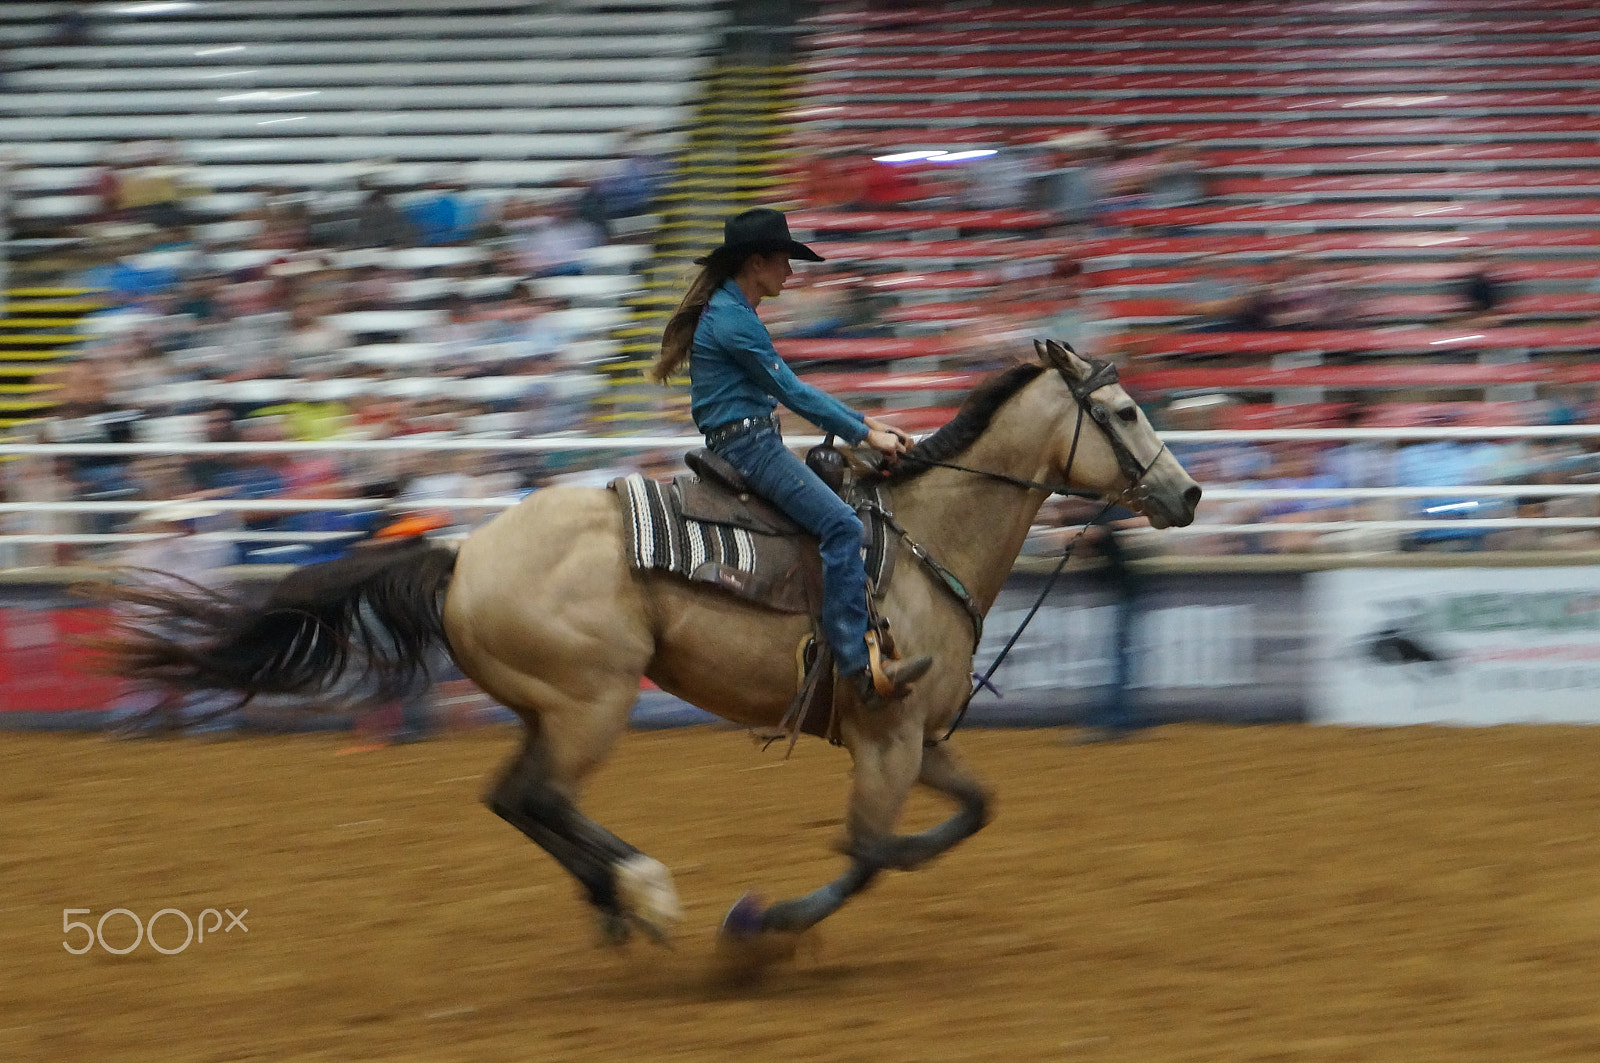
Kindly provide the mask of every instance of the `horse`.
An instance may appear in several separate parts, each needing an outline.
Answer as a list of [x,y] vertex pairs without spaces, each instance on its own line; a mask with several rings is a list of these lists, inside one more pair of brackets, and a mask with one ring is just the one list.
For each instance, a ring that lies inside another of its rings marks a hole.
[[[162,611],[188,634],[173,638],[172,627],[124,626],[100,641],[122,676],[182,688],[314,696],[359,665],[393,690],[416,681],[430,649],[443,642],[463,673],[523,720],[524,739],[484,798],[489,808],[550,854],[583,887],[606,942],[621,944],[636,930],[663,941],[682,914],[669,869],[583,814],[578,804],[582,784],[622,735],[644,678],[693,705],[751,729],[774,729],[797,694],[795,648],[811,630],[808,617],[783,614],[669,573],[632,568],[626,556],[624,514],[614,490],[553,486],[538,491],[471,533],[456,549],[425,541],[373,549],[294,571],[274,587],[264,604],[200,592],[102,583],[103,596]],[[854,761],[842,847],[844,874],[809,893],[763,907],[745,898],[731,910],[723,928],[770,942],[814,927],[887,870],[916,870],[981,829],[990,820],[990,791],[963,768],[944,735],[972,695],[973,659],[982,618],[999,594],[1044,499],[1066,489],[1123,503],[1160,528],[1190,524],[1202,492],[1117,381],[1116,370],[1053,342],[1035,345],[1038,356],[986,376],[947,424],[909,450],[886,475],[881,489],[917,564],[901,562],[881,604],[903,651],[933,655],[936,663],[903,700],[868,708],[842,692],[836,737]],[[957,806],[948,820],[915,834],[894,833],[902,806],[919,783]]]

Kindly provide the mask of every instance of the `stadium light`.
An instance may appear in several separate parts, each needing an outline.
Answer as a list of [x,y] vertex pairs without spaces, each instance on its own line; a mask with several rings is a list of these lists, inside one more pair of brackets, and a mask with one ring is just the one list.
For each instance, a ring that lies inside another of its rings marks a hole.
[[152,2],[126,5],[112,9],[113,13],[119,14],[134,15],[156,14],[185,9],[195,6],[192,0],[152,0]]
[[974,149],[955,152],[943,152],[931,157],[926,161],[940,163],[961,162],[997,154],[997,149]]
[[883,163],[895,163],[928,160],[945,153],[941,150],[915,150],[874,157],[873,161]]

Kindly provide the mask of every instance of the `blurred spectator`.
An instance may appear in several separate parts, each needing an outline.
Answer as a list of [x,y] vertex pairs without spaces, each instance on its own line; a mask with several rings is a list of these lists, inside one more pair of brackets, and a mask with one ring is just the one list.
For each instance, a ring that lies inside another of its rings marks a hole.
[[621,158],[603,172],[596,184],[607,220],[634,217],[650,213],[667,174],[667,161],[660,153],[648,149],[645,133],[633,130],[624,137],[620,146]]
[[[1341,488],[1347,486],[1331,469],[1319,466],[1319,455],[1315,447],[1290,444],[1270,444],[1272,465],[1267,476],[1253,484],[1257,488],[1307,490]],[[1313,498],[1273,499],[1262,503],[1257,512],[1257,519],[1263,523],[1276,525],[1347,520],[1346,503],[1340,498]],[[1313,552],[1319,549],[1323,533],[1307,531],[1274,533],[1265,547],[1273,552]]]
[[362,201],[358,207],[347,245],[353,248],[399,248],[415,246],[418,240],[417,230],[407,215],[396,206],[387,192],[377,188],[367,188]]
[[287,333],[282,340],[282,352],[292,375],[304,376],[331,372],[340,365],[342,352],[352,343],[351,336],[328,319],[337,306],[332,302],[303,298],[293,304],[290,310]]
[[[202,491],[215,491],[226,486],[230,482],[228,478],[235,463],[234,456],[218,453],[202,453],[189,458],[189,473],[196,486]],[[199,431],[199,441],[207,443],[235,443],[240,441],[231,410],[222,406],[212,406],[200,412],[202,422]]]
[[[351,411],[347,404],[335,399],[319,399],[308,394],[303,397],[261,408],[253,414],[258,417],[280,418],[284,437],[288,441],[320,441],[343,437],[351,421]],[[307,380],[308,385],[314,385],[317,380],[315,376]]]
[[800,170],[800,196],[808,206],[818,209],[851,209],[861,206],[866,200],[867,174],[870,168],[881,164],[874,163],[853,147],[834,147],[821,150],[818,155]]
[[823,265],[809,267],[798,272],[786,287],[783,300],[774,310],[768,326],[773,335],[791,338],[830,338],[853,334],[871,325],[872,319],[866,289],[859,275],[845,269]]
[[1147,184],[1148,206],[1154,208],[1175,208],[1201,205],[1207,197],[1207,188],[1201,161],[1192,148],[1184,144],[1174,144],[1155,153],[1156,167]]
[[913,207],[919,203],[922,196],[921,185],[912,168],[904,164],[879,162],[867,157],[861,166],[858,208],[870,210],[889,210]]
[[471,301],[459,292],[446,297],[443,308],[445,315],[443,320],[426,328],[419,336],[422,341],[437,345],[440,353],[436,363],[442,372],[455,375],[464,375],[481,360],[493,356],[484,350],[495,324],[478,316]]
[[174,289],[183,278],[173,261],[156,256],[147,258],[142,252],[153,244],[147,229],[143,236],[127,236],[105,243],[95,254],[95,263],[78,275],[73,282],[76,286],[103,291],[111,301],[124,305],[138,302],[156,294]]
[[511,487],[502,477],[484,475],[481,454],[468,450],[450,451],[442,460],[432,458],[417,461],[413,474],[407,481],[398,498],[399,507],[409,511],[433,513],[445,521],[449,530],[466,531],[499,512],[495,508],[451,506],[432,507],[428,503],[493,497],[498,489]]
[[1480,325],[1498,324],[1502,316],[1501,311],[1510,296],[1510,282],[1493,265],[1482,259],[1475,261],[1466,256],[1460,256],[1466,267],[1462,275],[1451,285],[1459,303],[1459,314],[1468,321]]
[[1078,744],[1120,741],[1144,725],[1134,712],[1134,634],[1143,586],[1120,538],[1117,525],[1139,520],[1123,507],[1116,507],[1083,528],[1073,546],[1074,557],[1090,561],[1082,576],[1108,596],[1111,619],[1109,646],[1111,672],[1083,720],[1083,728],[1076,737]]
[[961,165],[967,188],[966,199],[971,206],[980,209],[1020,209],[1032,203],[1033,183],[1045,170],[1036,157],[1041,149],[1019,136],[1011,136],[993,153],[951,165]]
[[465,192],[465,186],[455,177],[440,175],[429,182],[427,193],[407,203],[405,213],[417,235],[417,242],[424,246],[456,245],[471,242],[483,219],[481,207]]
[[179,284],[175,294],[174,311],[186,317],[191,328],[201,328],[220,323],[223,319],[224,309],[223,294],[225,286],[225,278],[219,274],[202,273],[190,275]]
[[[76,359],[64,372],[55,410],[43,429],[43,440],[47,442],[103,444],[132,442],[132,425],[139,417],[139,411],[115,406],[111,400],[111,381],[109,373],[96,357]],[[69,457],[66,466],[76,497],[89,501],[119,501],[131,497],[134,489],[121,458],[114,454],[92,454]],[[95,532],[109,531],[112,521],[106,515],[95,515],[91,520]]]
[[1084,277],[1077,263],[1065,260],[1058,263],[1046,292],[1053,297],[1054,307],[1049,313],[1037,320],[1036,328],[1041,335],[1067,344],[1082,357],[1104,357],[1111,346],[1111,338],[1117,331],[1098,304],[1084,295]]
[[272,247],[303,247],[310,243],[311,220],[315,194],[310,189],[274,186],[264,194],[260,209],[261,219],[266,229],[272,233]]
[[1196,263],[1197,278],[1183,286],[1182,296],[1195,320],[1185,326],[1188,331],[1255,331],[1268,327],[1269,293],[1264,273],[1259,267],[1233,267],[1221,255],[1207,254]]
[[1149,151],[1120,139],[1114,131],[1107,130],[1108,145],[1107,155],[1101,158],[1096,166],[1095,178],[1105,211],[1148,206],[1147,197],[1152,184],[1165,169],[1166,159],[1160,151]]
[[558,205],[553,214],[528,219],[528,224],[519,227],[517,246],[521,265],[528,274],[537,277],[568,276],[582,274],[584,252],[603,243],[601,233],[591,224],[580,219],[576,213],[576,201],[569,199]]
[[1336,277],[1314,269],[1306,259],[1291,255],[1278,259],[1268,269],[1265,284],[1264,326],[1269,329],[1330,329],[1350,326],[1354,322],[1356,309],[1352,298]]
[[559,300],[540,298],[534,292],[531,285],[524,283],[515,287],[499,320],[491,326],[486,339],[501,347],[506,364],[503,370],[513,372],[538,372],[556,362],[576,339],[574,331],[564,323],[558,311],[562,305]]
[[86,45],[91,42],[94,36],[93,14],[95,5],[87,0],[75,0],[60,11],[52,31],[48,39],[48,43],[55,46],[74,47]]
[[119,173],[117,193],[119,213],[133,220],[164,227],[182,225],[188,221],[187,201],[202,192],[191,181],[191,168],[183,158],[182,149],[177,141],[162,141],[141,144],[140,163]]
[[356,268],[353,272],[348,292],[351,310],[364,311],[389,309],[397,305],[399,288],[396,273],[376,264],[368,264]]
[[[45,456],[22,455],[0,464],[0,498],[11,503],[45,503],[82,501],[67,460]],[[32,509],[0,516],[0,527],[10,534],[51,535],[72,535],[84,530],[80,517],[73,513]],[[64,543],[6,543],[0,546],[0,567],[25,567],[72,563],[76,548]]]
[[1055,149],[1057,155],[1041,170],[1036,186],[1036,202],[1039,207],[1057,214],[1060,223],[1072,229],[1094,224],[1104,197],[1098,168],[1109,148],[1109,141],[1103,130],[1091,129],[1061,135],[1047,142],[1048,147]]
[[[218,523],[218,511],[199,500],[171,500],[158,503],[136,516],[128,531],[155,537],[137,542],[125,549],[119,559],[128,579],[150,589],[189,593],[197,586],[223,592],[230,584],[226,570],[236,562],[235,548],[228,540],[203,534],[204,526]],[[236,699],[229,695],[210,692],[184,693],[163,690],[139,689],[126,692],[112,709],[113,725],[125,733],[148,727],[170,731],[194,725],[201,731],[230,730],[235,724],[224,715]],[[117,607],[127,617],[148,623],[171,624],[159,617],[149,617],[138,604]],[[183,632],[174,626],[165,633],[179,636]]]
[[96,203],[93,220],[102,224],[123,219],[120,214],[122,169],[130,159],[131,141],[121,140],[104,146],[101,150],[98,163],[90,172],[89,180],[81,187],[81,191],[93,197]]
[[[1491,442],[1442,439],[1411,443],[1400,448],[1395,457],[1396,483],[1401,486],[1444,487],[1491,483],[1495,481],[1504,456],[1501,445]],[[1410,504],[1411,516],[1439,520],[1440,529],[1413,532],[1403,540],[1403,548],[1410,550],[1459,550],[1482,548],[1486,539],[1486,531],[1476,528],[1449,529],[1448,522],[1458,519],[1476,519],[1509,515],[1509,505],[1497,499],[1475,499],[1466,494],[1422,499]]]

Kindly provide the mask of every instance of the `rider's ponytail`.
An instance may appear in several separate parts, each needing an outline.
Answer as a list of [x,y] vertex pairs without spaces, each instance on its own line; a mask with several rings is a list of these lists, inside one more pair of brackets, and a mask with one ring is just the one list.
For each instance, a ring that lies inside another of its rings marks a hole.
[[714,254],[693,281],[684,297],[663,330],[660,352],[649,370],[649,375],[656,383],[664,383],[688,358],[696,329],[702,314],[711,297],[724,281],[732,276],[737,265]]

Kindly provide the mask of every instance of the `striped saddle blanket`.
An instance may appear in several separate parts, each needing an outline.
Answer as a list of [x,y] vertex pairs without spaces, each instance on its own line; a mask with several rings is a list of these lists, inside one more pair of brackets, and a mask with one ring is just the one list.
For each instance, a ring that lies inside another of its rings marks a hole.
[[[633,569],[670,572],[783,612],[820,616],[822,583],[821,562],[816,541],[768,503],[690,475],[667,481],[652,481],[634,473],[609,484],[621,500],[627,531],[627,556]],[[879,524],[863,511],[864,523],[874,530],[869,536],[868,577],[886,577],[890,559]]]

